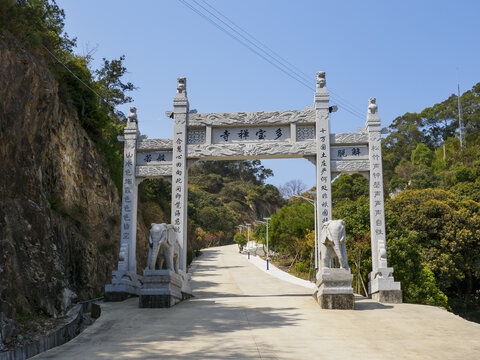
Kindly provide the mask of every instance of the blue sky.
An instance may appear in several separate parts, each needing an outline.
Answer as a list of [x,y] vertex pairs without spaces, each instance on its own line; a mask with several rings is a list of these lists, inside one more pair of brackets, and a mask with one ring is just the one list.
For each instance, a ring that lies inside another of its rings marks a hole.
[[[416,112],[443,100],[456,91],[456,69],[458,66],[461,91],[467,90],[480,81],[480,57],[478,16],[480,9],[480,1],[372,1],[204,0],[297,67],[311,78],[311,86],[315,85],[315,73],[320,70],[326,71],[328,90],[335,94],[340,110],[331,117],[332,132],[353,132],[364,126],[369,97],[376,97],[382,122],[386,127],[396,117],[407,112]],[[127,79],[140,88],[132,94],[139,118],[141,132],[152,138],[172,137],[172,121],[165,118],[164,110],[171,110],[178,76],[186,76],[190,106],[201,112],[265,111],[302,109],[313,104],[313,92],[289,77],[216,28],[177,0],[148,0],[138,1],[116,0],[56,0],[66,13],[66,31],[78,41],[77,53],[84,54],[93,50],[94,68],[103,58],[112,59],[126,54]],[[292,179],[301,179],[309,186],[315,185],[315,170],[312,164],[302,159],[289,160],[263,160],[264,165],[272,169],[275,175],[269,182],[279,186]],[[346,104],[362,114],[355,116],[345,110]],[[121,109],[128,112],[129,104]]]

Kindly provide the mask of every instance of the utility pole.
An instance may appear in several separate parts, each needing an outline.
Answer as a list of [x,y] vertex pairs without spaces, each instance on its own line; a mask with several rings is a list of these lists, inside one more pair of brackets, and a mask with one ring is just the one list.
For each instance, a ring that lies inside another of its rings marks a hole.
[[458,72],[458,67],[457,70],[457,85],[458,97],[457,95],[458,101],[458,114],[459,120],[460,140],[460,147],[462,150],[464,146],[463,131],[464,130],[463,128],[462,113],[460,91],[459,81]]

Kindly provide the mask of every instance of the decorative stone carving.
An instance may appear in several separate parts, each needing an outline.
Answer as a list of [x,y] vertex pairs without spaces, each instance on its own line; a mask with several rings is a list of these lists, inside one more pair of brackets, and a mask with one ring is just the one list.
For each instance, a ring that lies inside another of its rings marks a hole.
[[[354,309],[354,298],[352,285],[353,276],[348,265],[348,261],[346,249],[346,241],[345,222],[342,220],[329,220],[323,224],[319,240],[321,258],[320,265],[320,273],[317,282],[318,290],[314,293],[314,297],[323,309]],[[336,260],[338,268],[332,266],[332,259]]]
[[188,130],[187,135],[187,143],[190,144],[201,144],[205,143],[206,137],[206,133],[205,129],[197,129],[193,130]]
[[332,267],[331,264],[331,259],[336,259],[339,267],[344,269],[349,270],[346,246],[346,241],[345,222],[342,220],[329,220],[323,224],[319,240],[321,256],[321,267],[326,268]]
[[124,242],[122,242],[120,247],[119,256],[118,269],[122,271],[126,271],[129,269],[127,268],[128,262],[128,243]]
[[366,133],[336,133],[334,134],[330,134],[330,144],[333,145],[353,145],[368,144],[369,140],[368,134]]
[[188,157],[201,159],[205,158],[214,159],[219,158],[225,160],[231,159],[232,160],[255,156],[258,157],[272,158],[279,157],[291,157],[297,155],[301,156],[308,155],[316,155],[316,144],[314,140],[294,143],[289,142],[241,143],[215,144],[205,145],[188,145]]
[[393,268],[388,267],[386,243],[386,233],[384,207],[382,150],[381,137],[381,121],[379,116],[375,98],[370,98],[367,115],[366,129],[369,135],[370,179],[370,218],[372,261],[372,271],[369,275],[369,291],[373,299],[391,302],[402,302],[402,293],[400,283],[394,281],[393,274]]
[[315,140],[315,126],[311,125],[309,126],[297,126],[296,131],[297,129],[297,141]]
[[160,177],[171,176],[172,174],[172,164],[170,163],[171,164],[153,165],[149,165],[137,166],[136,169],[136,176],[142,178],[156,178]]
[[130,127],[132,123],[138,124],[138,119],[136,111],[137,110],[135,107],[131,107],[130,110],[130,112],[127,118],[127,127]]
[[266,125],[270,124],[277,125],[295,123],[315,123],[315,111],[310,109],[308,110],[277,111],[263,112],[249,112],[227,113],[211,113],[189,114],[189,126],[205,126],[209,125],[214,126],[221,126],[228,125],[233,126],[238,125],[242,126],[247,125]]
[[179,254],[180,248],[177,240],[175,227],[172,225],[163,223],[161,224],[152,223],[151,226],[149,240],[150,247],[148,255],[146,270],[155,270],[156,268],[162,270],[164,261],[166,264],[166,269],[178,273],[179,267]]
[[137,149],[138,151],[157,150],[172,150],[173,146],[173,140],[171,139],[144,139],[144,140],[137,142]]
[[316,86],[317,90],[324,88],[326,84],[325,72],[323,71],[319,71],[321,72],[317,72],[317,77]]
[[181,94],[185,93],[186,95],[186,77],[178,77],[177,80],[177,94]]
[[369,100],[368,113],[372,114],[376,114],[378,107],[376,103],[376,98],[369,98]]
[[357,173],[361,172],[370,171],[370,164],[369,160],[338,160],[334,161],[331,161],[331,173]]

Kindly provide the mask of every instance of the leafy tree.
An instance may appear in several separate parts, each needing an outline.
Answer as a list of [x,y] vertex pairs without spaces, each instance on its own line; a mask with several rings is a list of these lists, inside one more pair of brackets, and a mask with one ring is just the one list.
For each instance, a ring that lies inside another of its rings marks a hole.
[[240,247],[241,248],[245,247],[247,243],[247,239],[243,233],[237,232],[234,236],[234,242],[238,244]]
[[467,136],[466,141],[476,141],[480,132],[480,83],[478,83],[472,87],[472,89],[465,92],[461,95],[462,114],[465,130]]
[[433,152],[427,147],[423,143],[419,143],[411,155],[411,162],[415,165],[419,166],[430,167],[432,163],[433,157]]
[[[449,298],[458,299],[463,299],[466,306],[472,303],[472,296],[480,287],[480,204],[471,200],[458,202],[453,194],[446,191],[430,189],[410,191],[404,192],[388,202],[388,207],[398,218],[398,225],[410,231],[414,231],[418,234],[417,241],[421,247],[422,259],[425,263],[427,268],[432,271],[440,288]],[[466,309],[456,309],[456,311],[466,311]]]
[[418,240],[418,233],[413,231],[409,231],[399,226],[398,217],[393,213],[389,211],[387,206],[386,219],[387,241],[387,254],[390,266],[394,267],[395,271],[395,279],[402,283],[403,297],[405,302],[447,307],[447,296],[439,289],[433,273],[426,265],[422,253],[422,248]]
[[314,207],[309,203],[302,200],[293,201],[291,205],[284,206],[277,213],[272,215],[271,220],[271,247],[283,251],[293,256],[295,256],[298,250],[298,244],[302,242],[308,230],[313,230],[314,226]]
[[363,196],[368,196],[369,192],[368,180],[364,176],[357,174],[352,175],[342,175],[337,178],[332,184],[332,201],[334,205],[346,200],[354,201]]
[[279,190],[283,198],[289,198],[294,195],[299,195],[307,190],[307,186],[302,180],[298,179],[294,179],[287,182],[283,185],[279,187]]
[[428,142],[424,134],[421,130],[423,124],[420,115],[415,113],[407,113],[396,118],[389,127],[391,132],[383,142],[382,146],[384,175],[386,176],[387,182],[393,177],[395,168],[400,164],[402,160],[410,160],[410,154],[416,147],[418,143],[424,143]]
[[267,169],[261,164],[260,160],[253,160],[249,161],[245,160],[241,160],[237,161],[210,161],[200,162],[191,168],[190,172],[192,175],[205,174],[216,174],[231,180],[239,180],[245,183],[251,182],[257,185],[263,185],[267,178],[273,176],[273,173],[271,169]]
[[456,118],[458,109],[457,104],[457,97],[452,94],[448,99],[429,108],[423,110],[420,115],[425,126],[430,140],[434,145],[438,146],[448,138],[454,136],[455,132],[458,128],[458,122]]
[[38,50],[42,45],[51,51],[64,51],[70,53],[75,45],[75,40],[70,39],[64,31],[64,24],[65,14],[63,10],[59,8],[54,0],[2,0],[0,3],[0,29],[7,30],[17,37],[29,50]]
[[266,224],[264,223],[258,223],[255,227],[252,234],[256,242],[260,244],[266,244]]
[[[126,67],[122,64],[125,60],[125,55],[121,55],[119,59],[109,60],[103,58],[103,66],[99,69],[95,71],[96,79],[95,83],[100,94],[105,101],[112,106],[112,110],[116,106],[131,102],[134,100],[129,96],[125,94],[136,89],[136,87],[130,82],[124,82],[122,79],[127,71]],[[123,119],[124,117],[123,113],[115,112],[111,115],[116,115]]]

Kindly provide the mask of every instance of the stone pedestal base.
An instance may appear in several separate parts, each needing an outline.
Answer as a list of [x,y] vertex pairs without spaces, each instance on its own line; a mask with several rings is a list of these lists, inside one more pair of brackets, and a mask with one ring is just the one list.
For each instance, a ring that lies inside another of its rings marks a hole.
[[402,303],[402,295],[401,286],[399,282],[395,282],[393,276],[393,268],[380,268],[375,272],[371,272],[369,275],[369,292],[374,300],[378,301],[382,303]]
[[372,299],[379,302],[384,303],[390,303],[394,304],[398,303],[402,303],[402,290],[382,290],[372,294]]
[[139,303],[139,308],[167,308],[175,305],[183,299],[182,289],[183,283],[183,279],[181,275],[169,270],[144,270],[143,279],[143,287],[140,292]]
[[321,272],[318,276],[317,285],[318,289],[314,292],[314,297],[317,301],[322,309],[335,309],[354,310],[354,298],[352,285],[353,276],[349,270],[332,268],[322,268]]
[[326,309],[349,310],[354,310],[354,294],[327,294],[319,295],[317,292],[316,299],[322,309]]
[[112,271],[112,284],[107,284],[105,287],[105,292],[104,301],[122,301],[126,299],[131,296],[138,296],[140,293],[141,284],[140,282],[140,278],[137,274],[133,274],[125,271],[117,271]]

